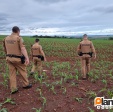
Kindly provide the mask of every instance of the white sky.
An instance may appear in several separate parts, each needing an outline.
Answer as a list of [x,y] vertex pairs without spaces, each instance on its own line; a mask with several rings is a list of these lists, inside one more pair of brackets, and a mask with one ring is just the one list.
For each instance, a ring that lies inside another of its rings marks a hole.
[[19,26],[21,29],[21,34],[26,34],[33,35],[37,34],[38,35],[74,35],[86,33],[91,34],[113,34],[113,0],[86,0],[88,1],[82,0],[1,0],[0,3],[0,34],[10,34],[13,26]]

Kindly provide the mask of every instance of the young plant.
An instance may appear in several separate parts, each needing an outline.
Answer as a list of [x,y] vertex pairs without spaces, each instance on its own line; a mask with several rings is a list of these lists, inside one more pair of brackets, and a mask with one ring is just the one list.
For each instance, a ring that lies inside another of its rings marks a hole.
[[[42,74],[43,75],[42,79],[48,79],[47,78],[48,76],[47,75],[44,71]],[[43,77],[44,77],[45,78],[43,78]]]
[[109,112],[113,112],[113,110],[111,109],[109,109]]
[[10,98],[7,98],[4,102],[0,104],[0,106],[5,105],[3,104],[9,103],[13,105],[16,103]]
[[49,89],[52,90],[53,93],[56,94],[54,86],[52,85],[53,86]]
[[96,112],[94,110],[89,107],[88,106],[89,112]]
[[59,82],[60,85],[64,84],[63,83],[63,78],[61,78],[61,80]]
[[8,112],[7,108],[2,108],[0,111],[1,112]]
[[107,93],[110,98],[112,98],[113,96],[113,90],[108,90]]
[[74,101],[75,100],[80,103],[82,103],[83,98],[80,98],[74,97]]
[[106,88],[102,88],[98,93],[104,92],[108,90]]
[[47,101],[45,97],[41,97],[43,100],[43,108],[45,106]]
[[3,79],[4,81],[0,83],[5,87],[8,88],[8,75],[7,74],[3,74]]
[[73,82],[72,81],[71,86],[75,86],[78,87],[78,83],[77,82]]
[[89,97],[88,99],[95,98],[97,96],[96,92],[92,91],[90,91],[86,93]]
[[32,109],[37,111],[35,112],[41,112],[42,109],[40,108],[41,109],[33,108]]
[[42,93],[41,89],[37,88],[36,91],[39,91],[40,97],[42,97]]
[[66,91],[66,87],[62,87],[61,89],[63,90],[63,94],[66,94],[67,90]]
[[106,88],[107,86],[107,80],[103,79],[102,81],[103,85],[104,83]]
[[50,87],[51,85],[46,83],[47,82],[44,82],[42,83],[46,85],[46,87]]
[[78,75],[75,75],[75,78],[78,82],[78,77],[79,79]]

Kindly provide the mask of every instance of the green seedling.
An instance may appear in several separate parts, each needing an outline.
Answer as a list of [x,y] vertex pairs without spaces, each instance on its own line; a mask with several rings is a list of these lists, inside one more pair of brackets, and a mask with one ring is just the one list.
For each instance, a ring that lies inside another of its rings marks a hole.
[[53,93],[56,94],[54,86],[52,85],[53,86],[49,89],[52,90]]
[[78,69],[76,69],[74,70],[76,75],[78,76],[79,72],[78,74]]
[[96,83],[96,80],[95,79],[91,79],[92,84],[93,83]]
[[88,106],[89,112],[96,112],[94,110],[89,107]]
[[78,87],[79,82],[78,84],[77,82],[73,82],[72,81],[71,86],[75,86]]
[[63,90],[63,94],[66,94],[67,90],[66,91],[66,87],[62,87],[61,89]]
[[113,96],[113,90],[108,90],[107,93],[110,98],[112,98]]
[[78,81],[79,78],[78,75],[75,75],[75,79]]
[[8,88],[8,75],[7,74],[3,74],[3,79],[4,81],[0,83],[5,87]]
[[61,78],[61,80],[59,82],[60,85],[64,84],[63,83],[63,78]]
[[88,99],[92,99],[93,97],[93,99],[97,96],[96,92],[92,91],[90,91],[86,93],[89,97]]
[[46,87],[50,87],[51,85],[46,83],[47,82],[44,82],[42,83],[46,85]]
[[41,74],[43,75],[42,79],[46,79],[48,77],[46,73],[44,72]]
[[41,97],[43,100],[43,106],[45,106],[47,101],[45,97]]
[[41,89],[37,88],[36,92],[37,91],[39,91],[40,97],[42,97],[42,93]]
[[106,88],[107,86],[107,80],[103,79],[102,81],[103,85],[104,83]]
[[91,71],[90,70],[89,77],[93,77],[93,72]]
[[82,103],[83,98],[79,98],[75,97],[74,98],[77,102]]
[[99,92],[99,93],[107,91],[107,89],[106,88],[102,88]]
[[41,75],[41,78],[38,78],[39,83],[42,84],[42,80],[43,80]]
[[33,108],[32,109],[37,111],[35,112],[41,112],[42,109],[40,108],[41,109]]
[[35,74],[33,75],[35,80],[38,81],[38,77],[37,74]]
[[3,104],[9,103],[13,105],[16,104],[11,98],[7,98],[4,102],[0,104],[0,106],[5,105]]
[[8,112],[7,108],[2,108],[0,111],[1,112]]
[[113,112],[112,108],[111,110],[110,108],[109,112]]

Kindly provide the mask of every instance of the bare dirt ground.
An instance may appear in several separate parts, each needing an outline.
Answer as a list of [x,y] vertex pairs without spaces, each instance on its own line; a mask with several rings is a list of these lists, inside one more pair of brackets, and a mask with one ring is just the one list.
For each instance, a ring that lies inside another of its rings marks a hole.
[[[5,101],[7,97],[8,98],[12,98],[15,103],[14,105],[7,103],[2,106],[2,108],[7,108],[9,112],[35,112],[37,111],[32,109],[34,108],[38,108],[36,109],[42,108],[44,109],[40,112],[90,112],[88,108],[88,107],[92,108],[96,112],[109,112],[106,110],[98,110],[95,108],[94,107],[94,102],[93,104],[94,98],[90,99],[87,99],[90,97],[86,94],[87,92],[88,91],[94,91],[98,93],[99,90],[104,86],[99,80],[95,83],[93,83],[90,81],[90,77],[87,81],[84,81],[80,79],[78,81],[73,79],[66,81],[62,86],[66,88],[66,92],[67,93],[63,94],[63,89],[60,88],[62,88],[61,85],[59,85],[55,86],[55,88],[56,94],[53,93],[48,87],[43,84],[38,83],[40,82],[35,82],[33,76],[29,76],[30,83],[32,83],[33,87],[30,89],[26,90],[22,88],[21,78],[20,75],[17,75],[18,82],[18,86],[19,92],[13,95],[10,94],[10,89],[5,87],[1,84],[0,85],[0,103]],[[59,59],[56,57],[49,57],[46,59],[50,62],[55,60],[61,62],[65,62],[67,61],[71,63],[71,64],[75,63],[75,60],[73,59]],[[47,69],[44,65],[44,69],[48,77],[46,80],[50,83],[55,81],[55,80],[51,74],[51,69]],[[37,87],[38,89],[40,88],[44,97],[47,99],[46,103],[43,107],[43,100],[40,96],[39,91],[37,91]],[[4,68],[1,72],[0,70],[0,82],[3,82],[3,78],[2,75],[4,72]],[[109,81],[108,86],[107,84],[108,88],[109,88],[113,86],[113,82]],[[105,92],[101,93],[100,93],[96,96],[101,96],[105,94]],[[77,101],[76,98],[80,98],[82,99],[81,102]],[[76,85],[75,86],[71,86],[72,83]],[[3,58],[0,59],[3,60]]]

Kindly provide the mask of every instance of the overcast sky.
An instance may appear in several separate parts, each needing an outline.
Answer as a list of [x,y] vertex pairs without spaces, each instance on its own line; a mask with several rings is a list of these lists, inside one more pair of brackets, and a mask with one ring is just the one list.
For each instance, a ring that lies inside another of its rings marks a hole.
[[19,26],[21,30],[21,34],[26,34],[35,35],[33,34],[42,35],[76,35],[85,33],[90,34],[113,34],[113,0],[1,0],[0,3],[0,34],[9,34],[11,33],[11,29],[14,25]]

